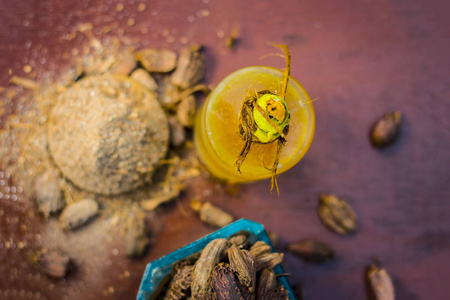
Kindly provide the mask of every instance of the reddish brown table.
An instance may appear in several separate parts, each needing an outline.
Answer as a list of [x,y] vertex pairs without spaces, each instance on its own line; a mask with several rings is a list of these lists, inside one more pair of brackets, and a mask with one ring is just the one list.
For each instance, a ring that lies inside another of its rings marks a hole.
[[[220,185],[208,184],[192,188],[181,198],[181,205],[187,209],[191,197],[198,194],[240,217],[244,217],[263,223],[267,229],[280,235],[282,245],[308,236],[331,243],[338,255],[333,262],[318,266],[305,263],[286,255],[286,271],[292,274],[291,283],[302,283],[307,299],[365,299],[363,271],[373,255],[379,258],[392,274],[398,299],[446,300],[450,292],[450,154],[450,89],[450,19],[447,15],[450,7],[446,1],[277,1],[229,1],[224,0],[182,1],[147,1],[144,12],[138,12],[138,5],[144,1],[124,1],[124,11],[117,12],[117,1],[0,0],[0,85],[6,85],[10,78],[9,69],[16,75],[24,75],[22,65],[29,64],[41,73],[54,70],[56,74],[69,64],[71,49],[80,49],[86,40],[80,34],[71,40],[66,37],[82,23],[92,23],[95,31],[117,21],[126,37],[137,38],[136,47],[167,47],[179,50],[186,41],[206,45],[207,68],[206,83],[216,84],[229,73],[243,67],[261,64],[283,67],[283,61],[274,57],[259,60],[264,55],[274,51],[267,43],[287,43],[292,53],[292,73],[316,100],[317,128],[315,138],[308,154],[297,166],[279,177],[281,195],[270,194],[268,180],[243,186],[238,196],[228,196]],[[43,234],[44,222],[33,210],[28,201],[19,195],[18,201],[0,199],[0,207],[4,213],[0,221],[0,289],[3,299],[64,299],[64,295],[71,299],[134,299],[146,263],[214,230],[200,223],[192,213],[185,214],[175,205],[166,207],[162,213],[163,222],[156,243],[144,259],[129,260],[121,253],[111,254],[119,242],[111,241],[95,254],[99,255],[98,276],[81,271],[66,280],[49,280],[27,263],[25,249],[4,247],[7,241],[21,236],[20,227],[22,223],[34,229],[26,233],[31,240],[39,241],[35,234]],[[348,198],[358,215],[360,227],[355,235],[348,237],[337,236],[322,225],[316,215],[317,195],[332,192]],[[402,133],[396,144],[383,151],[374,150],[368,141],[368,129],[379,116],[394,109],[404,112]],[[239,40],[235,52],[225,49],[224,39],[235,27],[239,29]],[[125,269],[131,274],[129,278],[119,277]],[[126,26],[131,18],[136,22],[132,27]],[[0,190],[6,196],[7,183]],[[120,34],[116,28],[110,35]]]

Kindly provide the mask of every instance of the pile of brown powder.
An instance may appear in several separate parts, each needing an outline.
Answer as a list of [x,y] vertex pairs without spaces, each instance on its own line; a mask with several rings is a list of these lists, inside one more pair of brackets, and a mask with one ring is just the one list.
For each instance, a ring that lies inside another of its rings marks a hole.
[[91,36],[90,41],[84,52],[59,79],[45,83],[38,83],[23,78],[13,77],[11,81],[13,85],[3,90],[2,95],[27,106],[18,114],[9,116],[4,127],[0,132],[0,168],[14,175],[18,182],[35,202],[41,214],[49,219],[49,227],[54,234],[48,236],[42,246],[50,248],[56,246],[71,251],[64,246],[64,242],[55,240],[64,235],[64,230],[73,230],[96,218],[101,218],[102,227],[116,227],[124,236],[127,256],[141,256],[151,241],[151,228],[147,225],[155,223],[155,209],[162,203],[177,198],[183,188],[185,179],[202,174],[188,133],[194,122],[196,108],[193,93],[209,89],[200,83],[204,72],[204,58],[199,46],[182,49],[179,54],[167,49],[145,49],[137,51],[113,38],[104,44]]

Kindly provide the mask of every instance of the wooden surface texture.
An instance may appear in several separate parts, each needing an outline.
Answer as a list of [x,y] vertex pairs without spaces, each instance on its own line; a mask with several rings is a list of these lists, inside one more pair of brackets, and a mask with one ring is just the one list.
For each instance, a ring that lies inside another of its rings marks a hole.
[[[266,0],[126,1],[0,0],[0,85],[8,85],[10,74],[24,76],[23,65],[30,64],[39,78],[50,71],[56,75],[70,64],[72,49],[81,49],[87,38],[79,34],[73,39],[66,38],[82,23],[93,23],[95,35],[102,39],[101,28],[116,23],[120,26],[106,35],[130,37],[136,47],[163,47],[178,50],[186,43],[198,43],[205,46],[207,70],[205,82],[216,85],[230,72],[252,65],[267,65],[282,68],[285,63],[277,57],[259,58],[275,51],[267,43],[287,43],[292,55],[292,73],[314,99],[317,121],[316,134],[309,152],[299,164],[279,177],[280,196],[269,192],[269,180],[242,186],[237,196],[229,196],[222,185],[199,179],[194,181],[176,205],[169,205],[160,211],[161,219],[155,245],[143,259],[127,260],[122,250],[121,239],[99,241],[104,246],[91,249],[98,257],[94,272],[85,266],[66,280],[49,280],[27,261],[27,249],[40,246],[41,237],[48,233],[47,224],[40,215],[29,211],[35,209],[25,190],[16,201],[11,201],[14,179],[1,172],[0,201],[0,299],[134,299],[145,264],[215,230],[202,224],[189,209],[190,199],[198,196],[227,210],[237,218],[244,217],[264,224],[267,230],[279,234],[282,245],[305,238],[316,238],[332,245],[336,252],[336,260],[320,265],[305,263],[287,254],[284,266],[293,284],[302,283],[307,300],[338,300],[366,299],[363,274],[372,257],[377,257],[392,275],[398,300],[445,300],[450,298],[450,25],[448,1],[415,0],[271,1]],[[330,232],[319,220],[316,211],[319,193],[335,193],[348,199],[358,216],[359,228],[355,235],[343,237]],[[383,113],[400,110],[404,117],[400,137],[392,147],[381,151],[373,149],[368,139],[369,128]],[[224,39],[237,27],[239,37],[235,51],[228,51]],[[16,245],[21,238],[32,241],[23,250]],[[125,3],[122,12],[116,9],[119,2]],[[145,11],[137,11],[140,3],[145,3]],[[20,231],[24,223],[29,229],[25,234]]]

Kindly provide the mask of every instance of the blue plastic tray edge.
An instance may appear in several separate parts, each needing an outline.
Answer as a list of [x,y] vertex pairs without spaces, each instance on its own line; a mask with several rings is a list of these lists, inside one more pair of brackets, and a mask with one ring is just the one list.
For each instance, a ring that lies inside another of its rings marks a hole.
[[[142,279],[137,297],[137,300],[148,300],[153,292],[158,288],[160,282],[170,271],[173,263],[194,253],[198,252],[206,246],[211,240],[219,238],[226,238],[240,231],[245,230],[251,232],[256,235],[257,239],[265,242],[274,249],[266,232],[263,225],[247,219],[240,219],[232,223],[189,244],[154,261],[148,264],[147,265]],[[290,298],[293,300],[297,299],[287,278],[283,276],[276,278],[286,289],[289,293]],[[285,273],[281,265],[279,265],[273,269],[276,274],[281,274]]]

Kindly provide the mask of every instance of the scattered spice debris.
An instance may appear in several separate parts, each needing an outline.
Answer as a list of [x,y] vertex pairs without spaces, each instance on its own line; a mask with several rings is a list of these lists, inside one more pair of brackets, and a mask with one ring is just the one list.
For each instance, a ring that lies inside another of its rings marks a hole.
[[380,267],[378,263],[375,263],[368,267],[366,274],[366,280],[368,289],[369,299],[372,300],[395,300],[395,292],[391,277],[388,273],[385,268]]
[[[70,238],[74,240],[85,234],[93,234],[93,227],[121,233],[125,242],[124,254],[130,257],[143,256],[154,238],[155,231],[149,230],[147,220],[158,223],[156,211],[162,203],[176,199],[184,188],[186,180],[201,175],[202,171],[194,150],[191,133],[176,141],[176,147],[169,144],[170,129],[168,119],[176,120],[181,131],[191,131],[196,108],[194,94],[198,91],[209,92],[208,88],[204,85],[177,87],[171,83],[171,74],[180,67],[176,53],[167,49],[146,49],[136,50],[115,38],[107,38],[102,42],[92,35],[92,24],[82,24],[78,30],[89,38],[89,43],[80,51],[72,51],[74,62],[59,77],[49,78],[44,82],[16,76],[11,77],[10,86],[0,90],[1,94],[18,106],[26,105],[26,109],[10,114],[0,132],[0,168],[15,176],[21,189],[32,196],[41,215],[48,219],[46,227],[53,234],[45,237],[47,245],[62,244],[52,238],[64,240],[68,230],[76,230]],[[147,61],[143,54],[162,50],[169,59],[156,72],[145,69]],[[191,70],[188,81],[197,84],[203,76],[204,61],[193,68],[186,61],[182,68]],[[172,93],[162,96],[158,91],[162,86]],[[77,255],[76,250],[65,247],[68,255]],[[166,99],[170,107],[163,104]]]
[[301,241],[288,244],[287,247],[287,251],[299,257],[308,262],[322,263],[326,261],[331,260],[334,256],[334,252],[332,248],[327,244],[323,242],[315,240],[310,239],[306,239]]
[[191,202],[191,208],[198,213],[200,220],[206,224],[219,228],[227,225],[234,221],[234,217],[230,214],[219,208],[209,202],[202,203],[196,199]]
[[388,146],[392,144],[397,138],[399,134],[402,120],[402,114],[398,111],[394,111],[396,112],[386,114],[379,120],[374,124],[371,130],[370,136],[371,142],[373,146],[379,148],[383,148]]
[[356,216],[352,208],[345,199],[337,197],[338,196],[331,194],[327,195],[322,193],[319,198],[318,213],[321,220],[328,228],[337,233],[343,235],[349,234],[355,232],[357,228],[357,223]]
[[84,199],[69,205],[63,210],[59,219],[62,225],[62,228],[69,230],[73,230],[78,228],[86,224],[91,220],[97,216],[99,212],[99,207],[97,202],[91,199]]
[[69,256],[59,250],[51,250],[45,249],[40,253],[38,253],[38,263],[41,267],[44,273],[50,277],[57,278],[61,278],[66,276],[69,270],[71,264],[71,260]]

